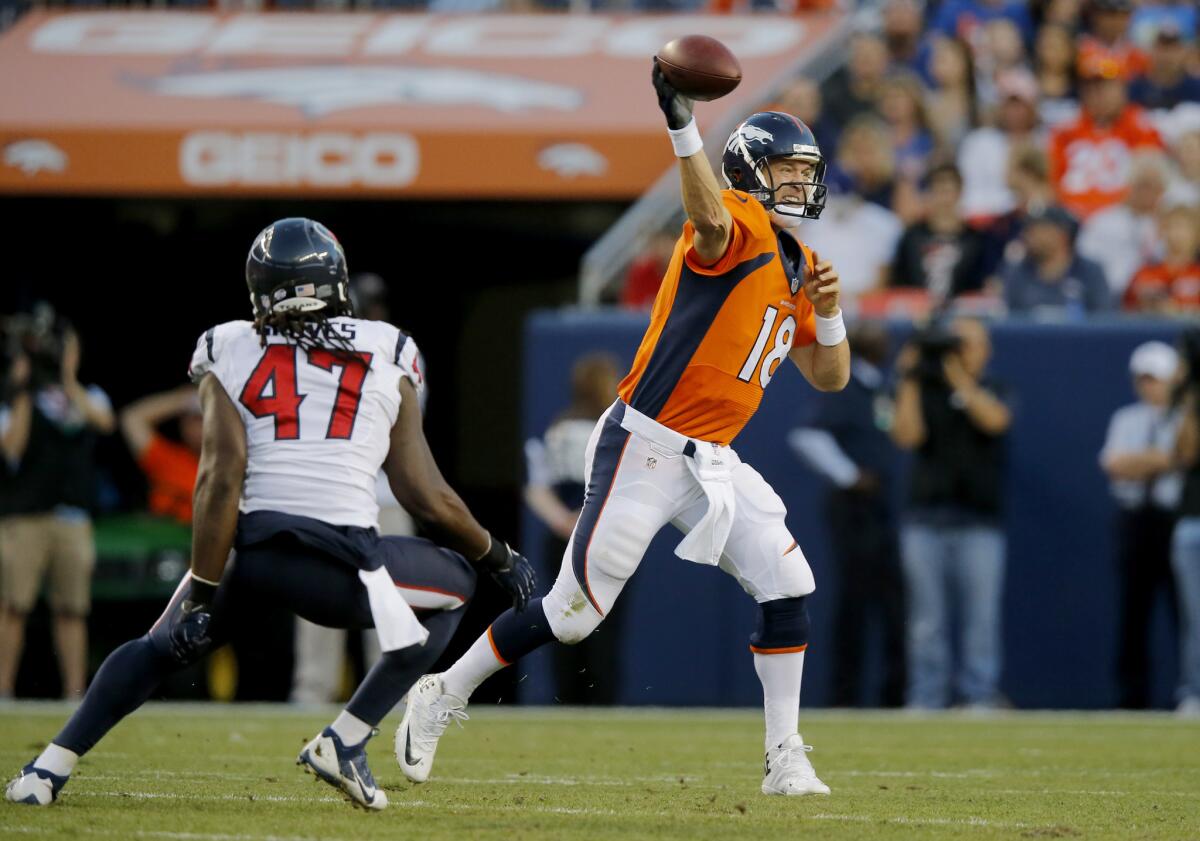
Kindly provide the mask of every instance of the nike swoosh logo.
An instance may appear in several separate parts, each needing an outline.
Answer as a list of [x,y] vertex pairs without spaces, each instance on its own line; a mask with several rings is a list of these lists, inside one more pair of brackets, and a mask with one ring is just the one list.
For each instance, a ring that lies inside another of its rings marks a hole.
[[421,760],[414,759],[411,753],[411,728],[406,734],[405,759],[408,765],[415,766],[420,764]]
[[731,193],[731,195],[743,204],[746,204],[748,200],[740,196],[735,192]]
[[366,802],[370,803],[375,799],[376,791],[374,788],[368,788],[363,781],[356,769],[351,766],[351,770],[354,775],[355,780]]

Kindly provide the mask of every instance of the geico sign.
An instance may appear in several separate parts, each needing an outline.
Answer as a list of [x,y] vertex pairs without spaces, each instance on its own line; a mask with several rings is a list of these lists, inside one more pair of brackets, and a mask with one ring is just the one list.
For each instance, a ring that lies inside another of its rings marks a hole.
[[447,17],[408,15],[312,14],[245,14],[221,17],[209,14],[146,12],[99,12],[61,15],[42,23],[31,35],[31,46],[34,51],[82,54],[145,54],[168,55],[197,52],[220,55],[386,56],[418,52],[438,56],[529,59],[603,54],[640,60],[655,53],[664,42],[688,33],[707,34],[722,41],[736,54],[747,58],[767,57],[797,48],[805,32],[803,24],[794,19],[747,16],[677,16],[645,19],[592,16],[507,15]]
[[415,180],[419,167],[419,146],[410,135],[391,133],[356,134],[337,132],[302,134],[262,132],[212,132],[189,133],[181,143],[179,161],[181,176],[187,183],[198,186],[223,186],[227,185],[343,187],[356,186],[390,188],[406,186]]

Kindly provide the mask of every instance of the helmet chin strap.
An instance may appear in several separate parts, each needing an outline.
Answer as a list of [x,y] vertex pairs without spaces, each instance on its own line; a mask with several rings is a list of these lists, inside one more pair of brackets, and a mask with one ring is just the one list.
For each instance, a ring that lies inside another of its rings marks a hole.
[[802,216],[782,213],[773,208],[769,211],[769,215],[775,225],[784,229],[793,230],[799,228],[804,220]]

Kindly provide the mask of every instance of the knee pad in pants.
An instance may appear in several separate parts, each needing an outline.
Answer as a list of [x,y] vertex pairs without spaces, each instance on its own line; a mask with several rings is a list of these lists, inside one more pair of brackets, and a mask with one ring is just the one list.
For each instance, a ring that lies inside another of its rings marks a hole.
[[757,627],[750,639],[752,652],[764,654],[783,653],[802,651],[806,648],[809,636],[810,622],[805,597],[797,597],[773,600],[759,604],[759,614]]
[[573,588],[560,587],[560,582],[556,584],[542,601],[542,606],[553,633],[560,642],[573,645],[583,640],[595,630],[603,619],[577,585]]

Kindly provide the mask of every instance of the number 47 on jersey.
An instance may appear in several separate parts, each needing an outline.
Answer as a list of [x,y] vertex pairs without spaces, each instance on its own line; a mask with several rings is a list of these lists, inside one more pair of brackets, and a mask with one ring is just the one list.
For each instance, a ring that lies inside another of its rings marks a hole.
[[308,365],[327,371],[332,375],[337,371],[337,396],[324,434],[324,439],[349,439],[352,435],[362,395],[362,389],[374,354],[366,352],[334,351],[318,348],[305,351],[293,345],[269,345],[239,395],[239,402],[256,418],[273,417],[275,440],[298,440],[301,436],[299,408],[307,395],[299,393],[297,373],[297,354],[306,354]]

